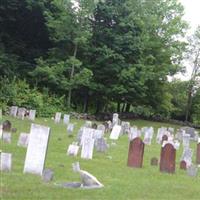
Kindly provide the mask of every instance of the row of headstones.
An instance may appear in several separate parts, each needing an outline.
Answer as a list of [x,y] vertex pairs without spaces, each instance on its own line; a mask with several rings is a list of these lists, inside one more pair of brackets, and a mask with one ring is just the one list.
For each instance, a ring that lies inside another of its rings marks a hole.
[[[56,123],[60,123],[62,118],[62,113],[61,112],[57,112],[55,113],[54,122]],[[70,120],[70,115],[68,114],[64,114],[63,119],[63,123],[65,124],[69,124]]]
[[34,121],[35,119],[36,114],[36,110],[28,110],[25,108],[20,107],[16,106],[12,106],[11,108],[10,106],[10,116],[19,118],[20,119],[24,120],[25,116],[26,117],[30,120]]
[[[174,142],[164,141],[161,148],[160,161],[160,171],[162,172],[173,173],[175,172],[176,160],[176,150]],[[145,145],[141,138],[137,137],[130,142],[129,149],[127,166],[128,165],[129,167],[140,168],[142,167],[143,161],[144,149]],[[198,168],[193,165],[192,162],[192,154],[191,149],[187,148],[185,148],[182,155],[180,163],[180,168],[183,169],[187,169],[189,175],[196,175]],[[196,159],[196,164],[199,165],[200,163],[200,139],[197,144]],[[151,162],[157,165],[158,161],[154,158]]]

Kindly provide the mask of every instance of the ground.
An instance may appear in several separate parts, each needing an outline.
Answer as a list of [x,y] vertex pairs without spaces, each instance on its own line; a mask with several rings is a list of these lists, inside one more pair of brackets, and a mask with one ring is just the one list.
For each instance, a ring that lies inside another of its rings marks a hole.
[[[177,151],[176,160],[176,173],[172,175],[159,172],[159,167],[154,167],[150,165],[150,159],[155,156],[159,158],[160,154],[160,146],[155,141],[155,133],[153,142],[151,146],[145,146],[143,169],[134,169],[127,167],[128,143],[127,135],[120,137],[115,146],[112,146],[106,154],[94,152],[93,160],[84,160],[80,158],[80,153],[76,158],[67,156],[66,153],[68,145],[74,141],[75,137],[71,138],[67,137],[66,128],[62,123],[57,125],[50,119],[36,119],[35,123],[46,125],[51,127],[51,132],[47,155],[46,159],[45,168],[51,168],[54,172],[54,180],[50,183],[44,183],[39,176],[28,174],[23,174],[23,169],[26,150],[25,148],[17,146],[17,141],[21,132],[29,132],[31,123],[27,120],[22,121],[20,120],[4,116],[4,119],[8,119],[12,121],[13,127],[17,127],[17,133],[12,134],[12,144],[7,144],[1,143],[0,149],[4,152],[11,152],[13,155],[13,165],[11,173],[1,173],[0,199],[5,200],[9,199],[24,200],[62,200],[66,199],[73,200],[127,200],[131,199],[138,200],[152,200],[157,199],[162,200],[166,199],[181,200],[195,200],[200,199],[200,176],[194,178],[187,176],[186,172],[179,169],[179,163],[182,152],[182,147]],[[101,189],[88,190],[78,189],[68,189],[56,187],[54,183],[69,182],[73,181],[77,182],[80,181],[79,175],[72,171],[72,162],[79,161],[82,169],[87,171],[94,175],[105,187]],[[162,126],[170,126],[178,129],[178,126],[140,120],[130,122],[138,127],[147,126],[152,126],[156,129]],[[76,134],[79,128],[85,122],[80,120],[72,120],[76,125],[74,135]],[[194,142],[191,147],[196,151],[196,146]],[[195,161],[195,154],[192,159]]]

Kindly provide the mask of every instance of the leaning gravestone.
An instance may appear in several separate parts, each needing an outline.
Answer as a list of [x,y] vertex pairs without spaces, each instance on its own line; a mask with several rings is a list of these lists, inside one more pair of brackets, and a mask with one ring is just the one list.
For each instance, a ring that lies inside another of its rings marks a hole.
[[196,164],[198,164],[199,166],[200,162],[200,139],[199,137],[197,145],[196,158]]
[[119,125],[114,125],[114,126],[110,135],[110,139],[117,140],[120,134],[121,130],[121,126]]
[[165,143],[165,145],[164,143],[161,149],[160,162],[160,170],[161,172],[174,173],[175,171],[175,164],[176,154],[176,150],[173,145],[174,144],[169,143]]
[[2,153],[4,152],[0,153],[0,171],[4,171],[7,172],[11,171],[12,161],[12,154],[10,153]]
[[141,139],[141,138],[138,137],[134,139],[130,142],[129,146],[128,161],[127,165],[130,167],[138,168],[142,168],[143,160],[144,151],[144,147],[145,145]]
[[60,123],[61,117],[61,113],[59,112],[58,111],[55,115],[54,123],[55,122],[56,123]]
[[15,117],[17,116],[17,112],[18,108],[17,106],[12,106],[10,109],[10,116]]
[[35,120],[36,110],[31,110],[29,111],[29,115],[28,119],[34,121]]
[[26,109],[24,108],[18,108],[17,117],[22,120],[24,120],[25,115],[26,111]]
[[64,114],[63,121],[64,124],[68,124],[70,120],[70,115]]
[[18,146],[25,147],[25,149],[28,145],[29,138],[29,134],[25,133],[21,133],[17,144]]
[[50,128],[48,127],[43,126],[35,124],[33,124],[32,123],[29,137],[29,141],[26,155],[24,167],[24,173],[31,173],[39,175],[42,175],[43,170],[45,161],[46,154],[48,143],[50,131]]
[[4,142],[10,144],[11,142],[11,133],[5,132],[3,132],[3,134],[2,138]]
[[86,159],[92,159],[93,155],[94,143],[94,139],[90,137],[85,137],[87,138],[84,138],[82,145],[81,158]]

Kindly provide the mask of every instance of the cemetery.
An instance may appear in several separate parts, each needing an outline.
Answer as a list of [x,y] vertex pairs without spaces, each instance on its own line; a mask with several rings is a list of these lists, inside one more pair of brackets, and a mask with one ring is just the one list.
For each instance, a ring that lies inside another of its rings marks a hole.
[[0,200],[188,200],[200,200],[200,0],[38,0],[6,0],[0,2]]
[[[199,149],[200,141],[198,134],[198,130],[193,129],[197,140],[194,140],[192,136],[189,138],[185,131],[180,132],[180,126],[141,120],[133,120],[126,123],[122,121],[114,114],[110,122],[110,126],[109,131],[105,132],[105,128],[102,121],[91,121],[79,120],[70,116],[67,124],[62,122],[62,113],[56,123],[54,118],[36,118],[30,121],[28,117],[24,119],[11,116],[3,116],[2,121],[1,130],[2,131],[0,160],[1,180],[1,196],[5,199],[101,199],[131,199],[132,195],[136,199],[199,199],[200,163],[200,153]],[[16,127],[17,133],[10,133],[12,140],[8,143],[8,120],[11,128]],[[67,128],[69,124],[76,125],[73,129]],[[125,130],[123,128],[123,123],[128,124]],[[95,129],[92,128],[94,123],[98,124]],[[165,135],[169,137],[165,140],[162,140]],[[176,139],[182,133],[182,138]],[[6,131],[3,130],[4,126]]]

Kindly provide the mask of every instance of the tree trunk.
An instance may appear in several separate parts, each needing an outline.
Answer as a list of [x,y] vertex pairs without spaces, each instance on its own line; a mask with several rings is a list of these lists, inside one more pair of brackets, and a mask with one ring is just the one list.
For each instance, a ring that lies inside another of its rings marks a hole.
[[88,98],[89,100],[88,95],[88,91],[86,91],[84,95],[84,101],[83,112],[86,113],[88,112]]
[[125,110],[126,103],[123,103],[122,109],[121,112],[123,113]]
[[[68,97],[67,106],[69,110],[71,107],[71,102],[72,90],[70,87],[68,93]],[[74,76],[75,67],[74,64],[72,64],[70,76],[70,80],[69,78],[70,81]],[[78,46],[78,44],[76,43],[74,48],[74,52],[73,57],[76,58]]]
[[130,110],[130,108],[131,104],[127,103],[126,106],[125,112],[129,112]]
[[120,102],[118,102],[117,105],[117,113],[121,112],[120,111]]

